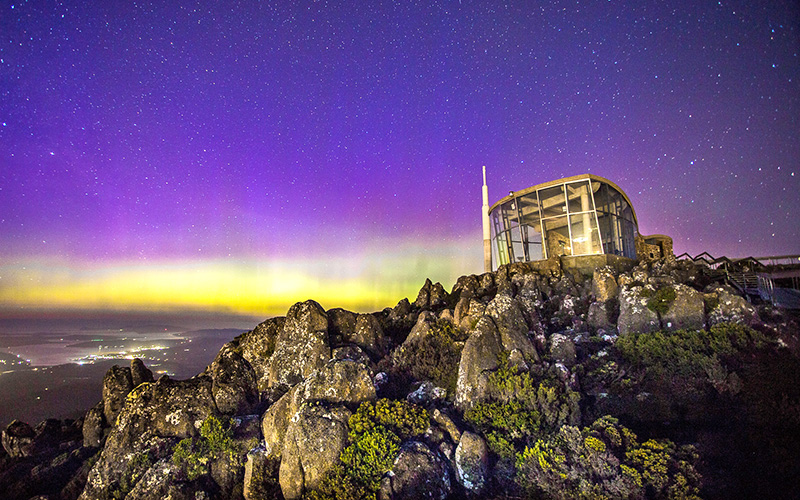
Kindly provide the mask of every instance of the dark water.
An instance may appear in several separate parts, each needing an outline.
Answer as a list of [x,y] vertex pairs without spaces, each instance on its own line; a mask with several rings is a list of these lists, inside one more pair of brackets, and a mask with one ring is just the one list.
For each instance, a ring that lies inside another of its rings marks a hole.
[[253,317],[200,314],[119,314],[106,313],[94,315],[57,317],[51,314],[43,317],[0,318],[0,427],[16,418],[34,425],[45,418],[77,418],[101,399],[103,374],[113,365],[128,366],[133,357],[141,358],[157,377],[165,373],[175,378],[188,378],[204,370],[213,360],[221,346],[243,332],[251,329],[262,319]]

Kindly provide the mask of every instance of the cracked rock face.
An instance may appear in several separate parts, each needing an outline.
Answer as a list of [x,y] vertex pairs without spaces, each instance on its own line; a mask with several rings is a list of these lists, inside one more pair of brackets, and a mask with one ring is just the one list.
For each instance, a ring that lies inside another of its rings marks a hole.
[[104,377],[102,395],[105,419],[108,423],[113,425],[125,401],[127,395],[134,387],[130,368],[115,365],[107,371]]
[[316,302],[309,300],[292,306],[287,314],[284,326],[276,341],[275,351],[271,358],[269,373],[270,384],[290,387],[302,381],[312,373],[323,366],[331,357],[331,350],[328,339],[328,318],[322,307]]
[[218,410],[224,414],[235,415],[246,414],[259,403],[259,394],[255,372],[249,362],[235,350],[231,342],[222,347],[214,362],[210,366],[208,371],[213,380],[212,387],[212,393]]
[[647,298],[642,293],[645,288],[651,293],[655,293],[655,289],[650,285],[644,286],[623,286],[619,297],[620,313],[618,321],[618,327],[620,335],[631,333],[648,333],[660,330],[660,322],[657,314],[649,309],[647,305]]
[[316,488],[327,472],[339,461],[339,454],[347,444],[348,434],[348,420],[352,413],[346,408],[341,406],[328,409],[319,405],[303,405],[299,412],[292,418],[286,432],[279,471],[279,481],[284,498],[291,500],[300,498],[305,491]]
[[161,446],[167,446],[183,438],[198,435],[200,426],[205,419],[218,411],[212,393],[212,379],[207,376],[200,376],[184,381],[173,380],[163,375],[158,381],[140,385],[129,394],[107,439],[100,458],[89,474],[87,483],[81,499],[105,498],[120,479],[132,457],[146,450]]
[[748,325],[760,321],[757,310],[742,297],[733,293],[724,286],[714,286],[708,288],[706,292],[716,296],[718,303],[708,314],[708,319],[709,327],[724,322],[728,322]]
[[26,457],[31,456],[35,434],[34,429],[28,424],[18,420],[13,420],[2,432],[2,445],[6,452],[12,457]]
[[432,450],[424,443],[417,441],[408,441],[402,445],[400,452],[394,463],[392,470],[385,476],[381,486],[380,498],[397,500],[406,499],[433,499],[444,500],[449,494],[451,490],[450,473],[447,462],[437,452]]
[[467,431],[462,434],[455,452],[456,476],[460,484],[469,492],[475,494],[479,494],[485,486],[489,477],[489,449],[485,440],[478,435]]
[[456,407],[463,411],[486,399],[486,385],[489,372],[498,368],[500,356],[503,351],[495,324],[487,315],[480,319],[466,342],[462,351],[456,387],[455,402]]

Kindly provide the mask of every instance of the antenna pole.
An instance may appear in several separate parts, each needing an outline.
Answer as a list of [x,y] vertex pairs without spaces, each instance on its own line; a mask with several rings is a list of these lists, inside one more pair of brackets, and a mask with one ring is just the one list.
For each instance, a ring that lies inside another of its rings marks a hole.
[[488,198],[488,188],[486,182],[486,166],[482,167],[483,174],[482,197],[482,217],[483,235],[484,257],[484,272],[491,272],[492,268],[491,246],[490,235],[489,209]]

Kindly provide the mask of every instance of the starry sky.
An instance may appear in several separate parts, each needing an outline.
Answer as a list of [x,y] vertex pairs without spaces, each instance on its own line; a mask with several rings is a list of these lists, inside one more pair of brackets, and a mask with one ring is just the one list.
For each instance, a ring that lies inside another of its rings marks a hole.
[[392,1],[58,2],[52,1],[2,2],[0,14],[0,309],[13,311],[48,308],[121,309],[197,308],[280,315],[295,301],[314,298],[324,306],[374,311],[415,295],[427,276],[449,289],[460,275],[482,272],[480,168],[486,164],[491,204],[514,189],[588,172],[615,181],[633,200],[642,234],[662,233],[673,236],[675,251],[741,257],[800,253],[800,59],[800,8],[796,2],[754,1]]

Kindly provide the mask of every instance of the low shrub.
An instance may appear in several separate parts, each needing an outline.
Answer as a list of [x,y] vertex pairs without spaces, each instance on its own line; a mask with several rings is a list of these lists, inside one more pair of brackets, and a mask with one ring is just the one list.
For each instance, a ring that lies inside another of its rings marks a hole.
[[517,484],[532,498],[576,499],[623,498],[657,498],[698,499],[702,480],[693,466],[699,457],[691,446],[678,447],[668,440],[650,440],[639,444],[635,434],[619,424],[616,419],[606,415],[581,431],[577,427],[563,426],[558,433],[540,438],[516,455]]
[[382,476],[390,469],[399,452],[402,441],[423,434],[429,426],[429,417],[426,410],[404,401],[393,401],[386,399],[381,399],[374,403],[364,401],[349,420],[349,444],[340,454],[340,463],[327,474],[317,489],[307,494],[307,498],[315,500],[339,500],[376,499]]
[[508,365],[507,359],[503,358],[498,369],[489,376],[488,386],[489,401],[476,404],[464,413],[464,419],[486,438],[491,450],[501,459],[512,459],[516,450],[530,443],[533,438],[543,433],[556,432],[562,425],[578,423],[579,417],[579,394],[572,391],[558,380],[546,377],[539,380],[529,372]]
[[395,360],[396,368],[407,373],[417,381],[430,381],[440,387],[447,389],[449,395],[454,395],[455,391],[461,354],[461,346],[455,343],[464,339],[464,334],[448,321],[438,320],[432,326],[428,334],[417,341],[404,346]]
[[224,458],[230,461],[236,466],[241,466],[244,452],[233,439],[233,431],[230,424],[230,420],[226,417],[222,420],[212,414],[203,421],[200,431],[200,437],[186,438],[182,440],[176,445],[172,458],[174,464],[180,467],[183,474],[191,481],[209,472],[208,467],[210,462]]

